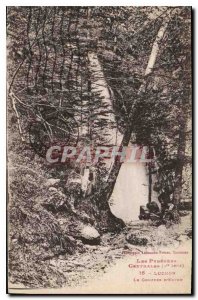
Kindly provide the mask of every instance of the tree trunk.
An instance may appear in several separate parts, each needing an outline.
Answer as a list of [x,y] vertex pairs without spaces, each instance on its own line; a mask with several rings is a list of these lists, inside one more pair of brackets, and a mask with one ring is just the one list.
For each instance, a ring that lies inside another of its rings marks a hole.
[[183,171],[185,155],[186,139],[185,135],[186,123],[183,119],[183,121],[180,127],[179,138],[179,142],[177,156],[177,164],[175,172],[175,182],[173,196],[173,205],[174,203],[173,217],[175,222],[178,223],[180,222],[180,218],[178,208],[179,204],[181,200],[182,194],[183,176],[182,177]]
[[179,139],[179,141],[177,153],[177,163],[175,173],[175,183],[173,195],[173,203],[176,209],[177,209],[181,199],[182,193],[182,189],[183,179],[182,175],[185,161],[186,138],[186,132],[188,116],[187,115],[187,108],[186,110],[184,109],[185,105],[182,109],[182,113],[180,117]]
[[149,170],[148,175],[149,178],[148,189],[149,187],[148,192],[148,203],[151,203],[152,199],[152,168],[150,163],[148,163],[148,172]]

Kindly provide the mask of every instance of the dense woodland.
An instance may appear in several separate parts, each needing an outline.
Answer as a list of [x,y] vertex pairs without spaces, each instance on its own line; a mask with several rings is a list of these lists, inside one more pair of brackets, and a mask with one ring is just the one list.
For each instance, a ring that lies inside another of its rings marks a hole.
[[[83,196],[78,179],[85,166],[75,163],[49,165],[45,159],[46,150],[49,145],[60,144],[81,145],[85,144],[126,146],[130,144],[147,145],[155,151],[155,162],[147,165],[149,177],[157,177],[154,187],[163,208],[171,203],[174,205],[173,222],[180,222],[179,208],[191,199],[191,89],[191,7],[7,7],[7,36],[8,118],[9,208],[10,238],[10,269],[12,281],[34,286],[52,283],[58,275],[58,270],[49,271],[45,261],[56,255],[78,251],[83,251],[82,245],[72,238],[78,235],[79,224],[89,224],[97,229],[100,234],[107,232],[118,232],[125,227],[125,223],[112,214],[108,202],[113,191],[122,162],[116,160],[109,171],[103,162],[99,162],[95,169],[96,180],[89,195]],[[102,81],[108,90],[111,106],[105,101],[105,97],[96,87]],[[48,182],[51,178],[58,181],[50,190]],[[94,67],[94,63],[98,63],[101,67],[100,73]],[[109,141],[109,137],[115,134],[115,142]],[[152,190],[147,201],[152,202]],[[63,285],[63,280],[53,285]]]

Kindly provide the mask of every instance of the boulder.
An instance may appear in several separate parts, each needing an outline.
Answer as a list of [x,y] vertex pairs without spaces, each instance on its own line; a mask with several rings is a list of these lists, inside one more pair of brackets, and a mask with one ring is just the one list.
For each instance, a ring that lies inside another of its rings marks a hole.
[[58,192],[57,188],[53,187],[49,187],[49,191],[54,192]]
[[158,237],[159,236],[162,237],[166,237],[167,235],[167,229],[165,225],[160,225],[157,229],[156,233]]
[[189,238],[188,237],[187,235],[181,235],[177,238],[177,242],[178,241],[181,243],[187,242],[185,241]]
[[100,235],[98,231],[93,227],[89,225],[85,225],[87,226],[83,226],[80,230],[80,237],[83,243],[86,244],[92,245],[96,245],[100,244]]
[[148,239],[147,238],[138,236],[134,234],[129,234],[126,238],[127,242],[133,245],[142,246],[143,246],[147,245],[148,241]]
[[159,213],[160,209],[159,211],[159,206],[158,205],[155,201],[151,201],[153,202],[147,204],[147,207],[150,213],[155,213],[153,214]]
[[184,217],[190,214],[190,212],[185,210],[181,211],[179,211],[179,215],[182,217]]
[[181,201],[183,202],[179,203],[178,208],[180,210],[186,210],[191,211],[192,209],[192,201]]
[[60,179],[51,178],[47,180],[46,185],[48,187],[54,187],[58,185],[60,181]]
[[188,238],[191,238],[192,240],[192,229],[188,229],[184,232],[187,234]]
[[148,220],[150,218],[150,214],[148,208],[147,207],[142,205],[141,207],[140,205],[140,212],[139,219],[142,220]]
[[42,206],[46,208],[47,210],[51,212],[56,213],[60,211],[62,212],[65,211],[70,211],[70,206],[69,199],[60,191],[53,187],[49,187],[49,192],[46,193],[42,198],[42,203],[41,201]]

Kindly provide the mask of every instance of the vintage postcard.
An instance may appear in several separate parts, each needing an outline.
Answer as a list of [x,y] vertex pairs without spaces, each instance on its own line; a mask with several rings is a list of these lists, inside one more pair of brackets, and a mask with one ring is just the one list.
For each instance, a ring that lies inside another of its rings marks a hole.
[[7,11],[7,137],[8,197],[7,201],[8,255],[8,293],[14,294],[192,294],[192,163],[192,96],[191,7],[185,6],[77,6],[8,6]]

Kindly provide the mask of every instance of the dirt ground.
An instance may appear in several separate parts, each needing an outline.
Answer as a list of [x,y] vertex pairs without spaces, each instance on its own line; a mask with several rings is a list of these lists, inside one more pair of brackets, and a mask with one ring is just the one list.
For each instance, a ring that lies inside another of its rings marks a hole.
[[[67,276],[67,286],[75,287],[78,285],[82,286],[88,281],[93,279],[102,277],[106,273],[111,272],[111,268],[120,260],[125,259],[127,251],[147,251],[145,250],[154,251],[161,249],[159,248],[174,247],[175,249],[186,242],[190,242],[192,233],[191,228],[191,215],[188,211],[188,215],[181,217],[181,223],[172,225],[168,228],[164,225],[157,227],[153,226],[150,221],[141,221],[131,222],[120,234],[115,234],[107,233],[102,236],[100,245],[95,246],[87,245],[84,246],[86,250],[85,253],[78,253],[74,255],[60,256],[49,261],[50,266],[58,267],[60,272]],[[130,233],[140,238],[147,238],[147,244],[143,246],[139,245],[133,245],[127,241],[127,236],[130,236]]]

